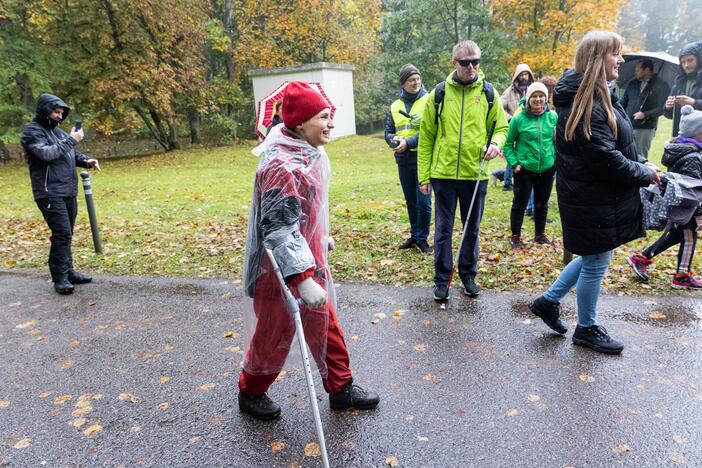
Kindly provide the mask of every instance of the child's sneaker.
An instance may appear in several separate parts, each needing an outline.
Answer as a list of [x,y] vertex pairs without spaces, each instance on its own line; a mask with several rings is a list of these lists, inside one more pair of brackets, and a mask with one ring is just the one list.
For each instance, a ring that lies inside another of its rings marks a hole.
[[672,282],[672,288],[679,289],[702,289],[702,282],[698,279],[691,273],[676,273]]
[[627,257],[627,261],[632,268],[636,275],[643,281],[649,281],[649,276],[647,272],[648,265],[652,264],[652,260],[648,258],[643,255],[635,254]]

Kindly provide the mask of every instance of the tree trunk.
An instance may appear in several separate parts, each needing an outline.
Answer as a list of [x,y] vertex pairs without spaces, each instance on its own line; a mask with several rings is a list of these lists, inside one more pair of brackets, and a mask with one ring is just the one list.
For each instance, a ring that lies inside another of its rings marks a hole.
[[187,116],[190,129],[190,139],[192,144],[198,144],[202,142],[201,131],[201,116],[199,112],[195,109],[189,108],[187,111]]
[[1,139],[0,142],[0,161],[4,163],[6,163],[10,158],[9,150],[7,148],[5,144]]
[[[232,17],[233,11],[233,0],[224,0],[222,7],[222,19],[225,32],[230,39],[231,44],[235,43],[235,36],[234,34]],[[236,83],[236,69],[233,54],[232,46],[230,46],[224,55],[228,82],[233,85]],[[226,109],[226,114],[230,117],[232,117],[234,110],[232,104],[227,104]]]
[[167,151],[174,149],[173,145],[171,143],[169,134],[164,127],[161,118],[155,110],[151,108],[148,109],[148,113],[139,105],[134,105],[135,110],[149,130],[153,137],[162,148]]
[[34,109],[36,104],[34,99],[33,94],[29,80],[26,74],[22,73],[15,76],[15,82],[20,90],[20,99],[21,105],[28,109]]
[[168,119],[168,142],[169,150],[181,149],[180,144],[178,140],[177,131],[175,123],[172,119]]

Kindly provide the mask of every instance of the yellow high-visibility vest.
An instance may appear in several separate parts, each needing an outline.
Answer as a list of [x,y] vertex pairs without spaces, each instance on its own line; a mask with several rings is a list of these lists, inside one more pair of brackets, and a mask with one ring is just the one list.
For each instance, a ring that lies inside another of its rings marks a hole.
[[[401,98],[393,102],[390,109],[395,125],[395,134],[405,139],[406,139],[418,133],[419,129],[410,127],[410,120],[411,119],[400,113],[400,110],[405,111],[405,103]],[[424,107],[429,97],[428,93],[415,100],[409,113],[412,116],[419,116],[423,115]],[[416,152],[416,148],[410,150]]]

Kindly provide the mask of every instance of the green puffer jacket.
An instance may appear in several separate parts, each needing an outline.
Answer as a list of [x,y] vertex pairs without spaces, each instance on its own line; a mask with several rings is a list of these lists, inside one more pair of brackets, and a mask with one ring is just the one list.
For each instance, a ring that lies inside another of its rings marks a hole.
[[[541,173],[551,168],[555,163],[555,147],[554,136],[558,117],[555,112],[549,110],[538,116],[530,114],[522,107],[520,112],[517,112],[510,122],[506,140],[503,150],[505,157],[513,169],[518,165],[530,172]],[[524,97],[520,102],[523,106],[525,101]]]
[[[453,71],[446,79],[444,103],[437,127],[435,123],[434,88],[429,95],[424,111],[421,123],[417,157],[418,180],[420,185],[430,183],[430,178],[461,180],[477,180],[480,165],[483,155],[483,148],[486,143],[488,129],[486,123],[495,120],[497,122],[492,142],[500,148],[504,144],[508,127],[506,116],[497,93],[492,108],[488,110],[488,105],[483,88],[483,73],[479,69],[477,81],[465,86],[458,83],[453,79]],[[481,181],[489,178],[489,170],[485,169],[482,174]]]

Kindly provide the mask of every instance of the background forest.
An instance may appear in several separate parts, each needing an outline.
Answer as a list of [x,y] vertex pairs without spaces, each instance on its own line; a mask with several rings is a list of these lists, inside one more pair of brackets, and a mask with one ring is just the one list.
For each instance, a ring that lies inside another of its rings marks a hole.
[[675,55],[682,45],[695,39],[695,22],[702,14],[702,3],[696,0],[393,0],[293,0],[281,2],[241,0],[0,0],[0,156],[8,157],[8,147],[15,147],[21,126],[31,119],[37,95],[46,91],[62,96],[75,110],[72,117],[85,119],[90,137],[117,141],[152,140],[152,149],[168,151],[190,143],[222,144],[253,137],[254,104],[248,70],[323,61],[354,64],[356,122],[360,132],[380,130],[387,106],[396,97],[396,74],[400,66],[408,61],[418,66],[428,87],[444,79],[450,70],[450,47],[460,39],[472,38],[482,47],[485,76],[500,90],[508,86],[515,64],[527,61],[538,75],[559,75],[570,63],[575,44],[583,32],[595,28],[618,30],[632,48],[667,51]]

